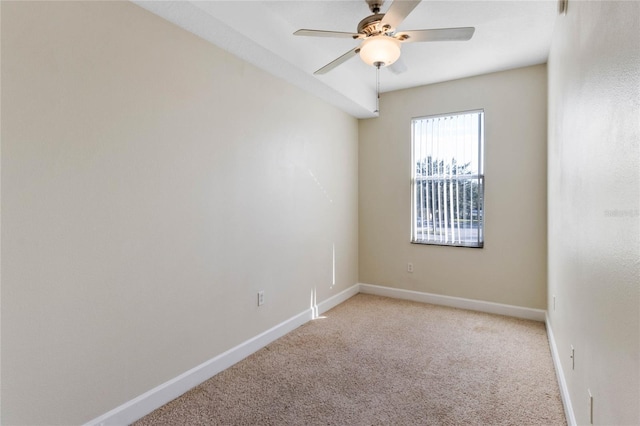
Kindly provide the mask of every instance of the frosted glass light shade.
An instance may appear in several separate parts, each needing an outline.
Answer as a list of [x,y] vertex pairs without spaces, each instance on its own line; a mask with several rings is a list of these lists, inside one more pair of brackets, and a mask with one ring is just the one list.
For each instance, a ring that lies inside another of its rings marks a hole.
[[387,66],[392,64],[400,57],[400,42],[393,37],[382,35],[368,37],[363,41],[360,50],[360,56],[363,61],[369,65],[375,66],[376,63],[380,63],[383,66]]

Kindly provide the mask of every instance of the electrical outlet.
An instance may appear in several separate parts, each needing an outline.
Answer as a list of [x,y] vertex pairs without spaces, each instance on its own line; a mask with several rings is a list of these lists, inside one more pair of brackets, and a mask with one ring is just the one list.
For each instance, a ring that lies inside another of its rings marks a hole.
[[413,273],[414,270],[413,263],[408,263],[407,266],[407,272],[412,273]]
[[572,361],[572,370],[576,369],[575,368],[575,350],[573,346],[571,344],[571,353],[570,357]]
[[260,306],[264,304],[264,291],[262,290],[258,292],[258,306]]

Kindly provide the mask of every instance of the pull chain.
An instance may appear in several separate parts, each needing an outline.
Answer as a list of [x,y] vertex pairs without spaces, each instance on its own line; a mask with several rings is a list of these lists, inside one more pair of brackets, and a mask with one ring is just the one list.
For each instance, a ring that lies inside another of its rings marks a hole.
[[380,89],[380,75],[379,77],[380,72],[380,68],[382,64],[381,62],[377,62],[373,64],[376,66],[376,108],[374,112],[375,113],[379,113],[379,109]]

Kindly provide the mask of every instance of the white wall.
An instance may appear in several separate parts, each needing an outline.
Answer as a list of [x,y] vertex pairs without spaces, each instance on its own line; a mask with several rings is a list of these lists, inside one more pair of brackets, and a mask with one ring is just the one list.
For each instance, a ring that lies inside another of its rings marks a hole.
[[[558,19],[548,64],[549,80],[548,218],[549,222],[549,314],[576,419],[579,424],[589,424],[588,388],[594,397],[594,424],[619,425],[640,424],[640,54],[640,2],[592,2],[570,1],[567,15]],[[575,347],[575,370],[571,366],[570,345]]]
[[[383,94],[381,101],[379,118],[360,121],[359,168],[359,276],[360,282],[534,308],[545,308],[546,301],[546,66],[541,65]],[[483,249],[431,246],[410,244],[410,209],[411,147],[410,122],[413,117],[478,109],[485,110],[485,208],[486,212],[485,245]],[[407,273],[407,262],[414,263],[414,273]]]
[[[318,302],[357,283],[357,120],[246,63],[128,2],[2,2],[2,420],[2,424],[75,424],[88,421],[310,307],[311,292],[316,290]],[[266,291],[266,305],[256,307],[256,291]],[[333,250],[335,246],[335,278],[333,283]]]

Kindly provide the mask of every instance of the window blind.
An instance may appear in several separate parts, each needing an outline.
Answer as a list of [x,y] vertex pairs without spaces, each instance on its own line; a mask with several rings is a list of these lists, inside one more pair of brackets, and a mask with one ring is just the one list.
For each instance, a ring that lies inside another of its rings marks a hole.
[[484,111],[472,111],[463,113],[416,118],[412,120],[412,156],[413,160],[412,199],[412,242],[418,243],[482,247],[484,240],[484,222],[483,127]]

